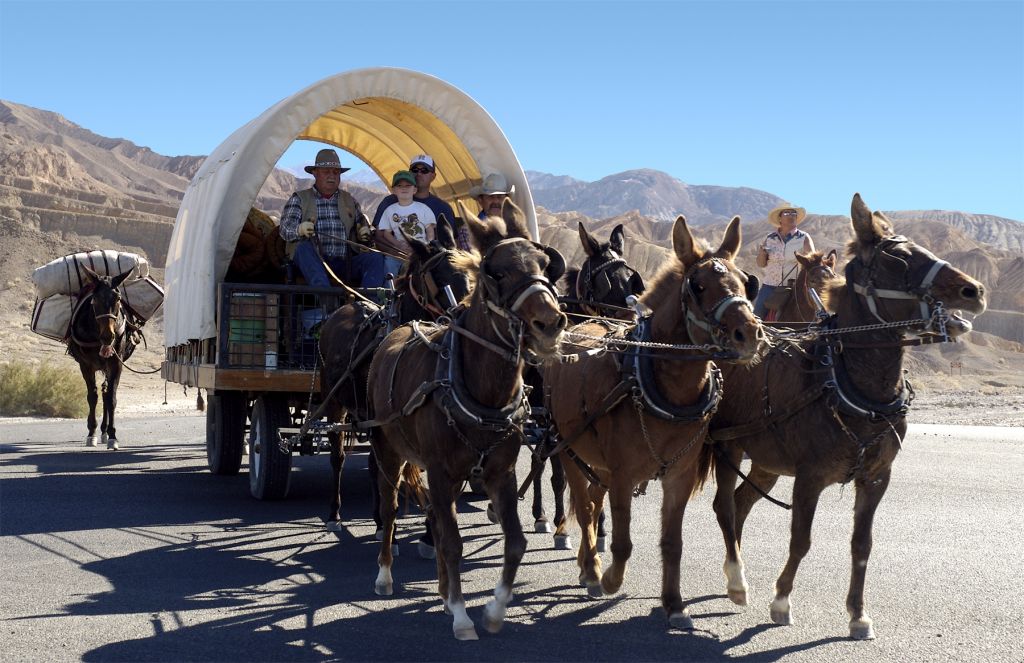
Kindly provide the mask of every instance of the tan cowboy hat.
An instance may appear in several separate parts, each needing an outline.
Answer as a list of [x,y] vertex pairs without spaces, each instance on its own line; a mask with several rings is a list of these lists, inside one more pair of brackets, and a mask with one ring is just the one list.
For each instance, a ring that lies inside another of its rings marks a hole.
[[806,217],[806,212],[805,208],[794,206],[788,203],[783,203],[769,212],[767,219],[770,224],[778,228],[781,224],[779,216],[782,211],[789,210],[793,210],[797,212],[796,224],[799,225]]
[[334,149],[321,149],[317,154],[314,165],[305,166],[304,170],[308,173],[313,174],[313,170],[320,167],[327,168],[338,168],[343,173],[351,169],[341,166],[339,155]]
[[481,185],[473,187],[470,191],[471,197],[477,197],[483,195],[513,195],[515,191],[514,185],[510,187],[504,175],[500,173],[489,173],[483,180]]

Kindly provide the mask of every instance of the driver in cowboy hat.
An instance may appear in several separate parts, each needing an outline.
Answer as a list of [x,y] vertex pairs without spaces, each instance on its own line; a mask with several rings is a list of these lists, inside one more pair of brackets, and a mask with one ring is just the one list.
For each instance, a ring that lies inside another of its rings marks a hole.
[[317,287],[329,287],[331,283],[324,263],[340,278],[353,286],[370,287],[381,287],[384,281],[385,269],[382,254],[370,251],[360,252],[352,243],[369,245],[371,241],[371,230],[355,199],[340,187],[340,176],[350,168],[342,168],[338,154],[334,149],[323,149],[318,152],[314,163],[305,167],[305,171],[315,178],[311,188],[295,192],[286,203],[281,218],[280,235],[288,244],[289,254],[309,285]]
[[779,287],[786,286],[791,279],[795,279],[799,268],[795,255],[798,251],[805,254],[815,250],[811,236],[796,227],[806,219],[806,209],[784,202],[769,212],[767,219],[769,224],[775,227],[774,231],[768,234],[759,246],[756,259],[757,265],[763,269],[762,285],[754,303],[754,314],[763,318],[767,312],[765,303],[769,296]]
[[509,186],[507,179],[503,174],[495,172],[485,176],[481,184],[471,189],[470,194],[476,198],[482,209],[478,217],[482,220],[490,216],[501,216],[503,203],[505,198],[515,194],[515,186]]

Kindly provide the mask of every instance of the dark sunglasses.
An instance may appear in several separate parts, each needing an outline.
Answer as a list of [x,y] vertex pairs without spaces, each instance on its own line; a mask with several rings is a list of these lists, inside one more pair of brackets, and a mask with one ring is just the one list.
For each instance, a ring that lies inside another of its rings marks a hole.
[[781,216],[797,216],[797,212],[793,210],[788,210],[786,211],[782,211],[778,214]]
[[413,173],[418,174],[425,174],[433,172],[429,169],[424,167],[419,167],[421,168],[412,168],[409,170]]

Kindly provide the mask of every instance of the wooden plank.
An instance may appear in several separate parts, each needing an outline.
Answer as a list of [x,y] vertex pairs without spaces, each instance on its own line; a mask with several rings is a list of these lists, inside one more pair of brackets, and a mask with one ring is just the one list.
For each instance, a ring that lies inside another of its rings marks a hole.
[[[181,364],[165,361],[161,368],[161,376],[166,380],[187,386],[218,390],[239,390],[244,391],[309,393],[312,376],[311,371],[280,369],[271,370],[256,368],[218,368],[212,364],[202,364],[198,366]],[[319,372],[313,382],[313,389],[319,391]]]

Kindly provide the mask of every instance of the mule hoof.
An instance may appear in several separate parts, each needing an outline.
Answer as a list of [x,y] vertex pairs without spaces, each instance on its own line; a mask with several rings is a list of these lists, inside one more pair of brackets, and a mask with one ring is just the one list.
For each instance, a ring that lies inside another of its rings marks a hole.
[[330,520],[325,522],[325,529],[330,532],[339,532],[343,530],[342,524],[340,520]]
[[488,504],[486,512],[488,520],[493,524],[498,524],[499,520],[491,504]]
[[119,448],[118,442],[116,438],[110,437],[107,441],[107,450],[118,450]]
[[855,640],[872,640],[876,638],[873,628],[873,623],[871,619],[867,617],[861,617],[863,618],[851,620],[849,627],[850,629],[850,637]]
[[605,594],[605,593],[600,583],[596,583],[594,584],[588,584],[587,589],[588,595],[592,598],[602,598]]
[[459,627],[454,628],[454,634],[456,639],[462,641],[474,641],[479,639],[475,627],[471,626]]
[[739,606],[747,606],[747,590],[731,590],[727,590],[728,598],[735,604]]
[[86,436],[85,445],[87,447],[96,447],[98,443],[98,437],[94,435]]
[[694,624],[692,619],[686,611],[669,614],[669,623],[672,628],[683,630],[694,630]]
[[420,540],[417,545],[418,554],[423,559],[436,559],[436,551],[434,547]]
[[554,548],[557,550],[570,550],[572,546],[572,542],[569,535],[554,535]]
[[534,524],[534,533],[551,533],[554,531],[553,527],[550,522],[545,519],[537,519]]
[[381,596],[391,596],[393,593],[393,583],[381,583],[379,582],[375,584],[374,590],[376,595]]
[[493,618],[485,613],[483,620],[483,626],[488,633],[495,634],[499,633],[502,629],[504,621],[500,619]]
[[772,621],[776,624],[786,626],[793,624],[792,614],[788,599],[775,599],[771,604],[770,613]]
[[607,536],[599,536],[596,540],[596,550],[599,552],[607,552]]

